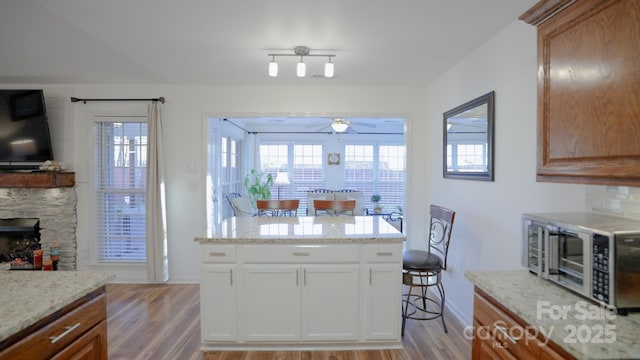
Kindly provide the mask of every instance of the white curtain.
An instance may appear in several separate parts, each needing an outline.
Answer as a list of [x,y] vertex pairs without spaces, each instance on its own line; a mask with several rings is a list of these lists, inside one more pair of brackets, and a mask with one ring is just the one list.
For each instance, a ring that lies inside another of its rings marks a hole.
[[146,211],[146,248],[148,281],[154,283],[165,282],[169,279],[166,222],[165,189],[163,167],[163,153],[161,111],[161,105],[157,101],[148,105],[148,133],[147,158]]

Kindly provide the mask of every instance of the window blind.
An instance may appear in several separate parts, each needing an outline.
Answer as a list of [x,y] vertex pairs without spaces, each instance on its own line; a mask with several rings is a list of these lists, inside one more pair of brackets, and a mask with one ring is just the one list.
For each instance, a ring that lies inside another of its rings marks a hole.
[[135,117],[129,118],[97,118],[94,124],[95,148],[95,183],[96,245],[98,261],[146,261],[146,230],[145,226],[146,190],[147,131],[146,118]]
[[[307,207],[307,191],[317,188],[324,187],[323,146],[320,144],[303,144],[281,143],[279,144],[261,144],[259,148],[260,152],[261,170],[267,173],[271,173],[275,179],[278,171],[287,171],[289,174],[290,185],[281,187],[280,198],[294,198],[300,200],[299,211]],[[276,198],[278,188],[275,184],[271,189],[272,193],[272,198]]]
[[344,184],[345,188],[355,189],[363,192],[365,208],[371,209],[375,206],[370,199],[371,195],[378,194],[382,197],[379,204],[384,210],[389,212],[398,210],[398,206],[404,208],[404,196],[406,172],[406,147],[402,145],[383,145],[375,144],[345,144],[345,165]]

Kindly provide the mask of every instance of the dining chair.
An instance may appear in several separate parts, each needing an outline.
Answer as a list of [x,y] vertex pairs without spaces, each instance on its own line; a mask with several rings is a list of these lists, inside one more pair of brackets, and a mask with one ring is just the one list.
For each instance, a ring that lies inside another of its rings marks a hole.
[[316,216],[320,214],[325,213],[333,216],[336,215],[344,214],[348,212],[353,216],[356,203],[356,200],[325,200],[317,199],[313,200],[315,212]]
[[230,193],[225,195],[225,197],[227,201],[231,208],[233,216],[236,216],[236,209],[233,203],[233,199],[235,199],[241,197],[241,194],[236,192],[232,193]]
[[402,213],[393,211],[386,216],[384,218],[401,232],[403,232],[403,226],[404,218]]
[[258,211],[258,216],[297,216],[297,210],[299,206],[299,199],[289,199],[287,200],[257,200],[256,204]]
[[[401,335],[404,335],[405,324],[407,319],[426,320],[441,318],[444,332],[448,333],[444,319],[445,291],[441,279],[442,272],[446,270],[447,260],[452,228],[455,218],[455,211],[435,205],[430,205],[430,225],[427,246],[426,250],[404,250],[403,255],[403,270],[402,279],[403,285],[408,286],[408,292],[402,294],[402,320]],[[428,289],[433,286],[438,290],[439,298],[428,294]],[[418,294],[413,293],[414,288],[420,289]]]

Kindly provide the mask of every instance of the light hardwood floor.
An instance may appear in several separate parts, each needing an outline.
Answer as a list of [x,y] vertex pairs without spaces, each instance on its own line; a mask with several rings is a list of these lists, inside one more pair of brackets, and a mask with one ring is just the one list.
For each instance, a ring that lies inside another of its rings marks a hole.
[[231,351],[200,352],[199,284],[167,284],[157,285],[135,284],[108,284],[107,292],[108,355],[110,360],[166,359],[177,360],[272,360],[390,360],[471,359],[471,343],[462,336],[463,326],[451,314],[445,317],[449,332],[444,334],[440,320],[422,321],[408,321],[403,340],[403,349],[393,350],[345,351]]

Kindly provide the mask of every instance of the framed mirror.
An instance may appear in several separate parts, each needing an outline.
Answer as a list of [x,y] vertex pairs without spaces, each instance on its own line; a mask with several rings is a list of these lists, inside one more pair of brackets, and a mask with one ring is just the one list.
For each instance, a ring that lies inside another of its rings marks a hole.
[[443,114],[443,177],[448,178],[494,181],[494,161],[493,157],[494,139],[494,102],[495,92],[492,91],[448,111]]

